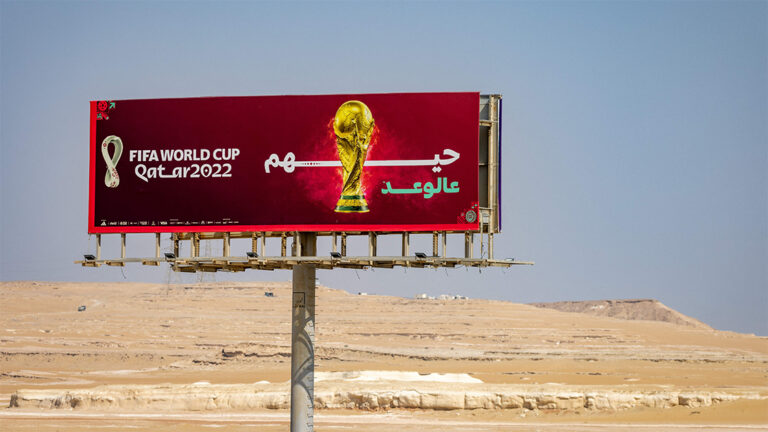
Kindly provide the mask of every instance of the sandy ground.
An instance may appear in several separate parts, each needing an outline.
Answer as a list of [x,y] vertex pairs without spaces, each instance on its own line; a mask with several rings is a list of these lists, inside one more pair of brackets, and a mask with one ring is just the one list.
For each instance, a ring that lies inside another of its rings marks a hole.
[[[630,321],[550,310],[506,302],[481,300],[416,300],[379,296],[358,296],[320,287],[317,302],[317,370],[323,372],[381,370],[429,373],[465,373],[490,385],[559,386],[584,389],[609,388],[636,391],[720,392],[758,396],[704,407],[680,406],[664,409],[641,408],[613,411],[553,412],[539,409],[425,410],[317,410],[316,430],[391,430],[393,424],[404,430],[543,430],[768,430],[768,338],[648,321]],[[102,385],[171,384],[186,385],[203,380],[213,384],[282,383],[290,377],[290,286],[286,283],[175,285],[5,282],[0,287],[0,406],[8,407],[12,394],[20,390],[91,389]],[[287,416],[285,409],[254,412],[205,411],[165,413],[56,409],[0,408],[0,430],[168,430],[193,431],[224,427],[228,430],[286,430]],[[264,291],[274,292],[275,297],[264,297]]]

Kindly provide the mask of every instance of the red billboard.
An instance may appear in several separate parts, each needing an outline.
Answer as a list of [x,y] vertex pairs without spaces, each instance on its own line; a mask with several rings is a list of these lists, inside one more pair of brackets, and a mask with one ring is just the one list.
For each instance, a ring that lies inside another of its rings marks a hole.
[[217,97],[198,98],[92,101],[90,108],[90,156],[89,233],[139,232],[260,231],[459,231],[478,230],[478,145],[479,93],[403,93],[302,96]]

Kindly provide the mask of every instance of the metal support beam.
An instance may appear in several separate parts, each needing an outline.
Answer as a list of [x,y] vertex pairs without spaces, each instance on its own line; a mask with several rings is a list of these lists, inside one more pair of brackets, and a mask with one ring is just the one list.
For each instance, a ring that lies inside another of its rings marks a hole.
[[488,144],[488,206],[490,209],[489,232],[495,232],[498,228],[498,189],[500,185],[497,184],[498,172],[498,158],[497,154],[499,127],[499,112],[498,108],[500,101],[500,96],[492,94],[489,98],[489,117],[491,124],[488,131],[489,135]]
[[487,231],[488,225],[488,224],[483,222],[483,216],[484,212],[485,211],[481,210],[481,219],[479,225],[480,230],[479,231],[480,253],[480,258],[482,258],[484,254],[484,233],[486,229]]
[[200,237],[199,233],[194,233],[194,234],[191,241],[191,247],[192,257],[199,257],[200,243]]
[[489,232],[489,250],[488,257],[491,261],[492,260],[494,259],[494,245],[493,241],[494,239],[494,235],[492,231],[490,234]]
[[[472,267],[509,267],[515,265],[533,265],[533,262],[517,261],[513,259],[491,260],[483,258],[464,258],[452,257],[448,258],[428,257],[377,256],[371,257],[366,255],[337,258],[322,256],[281,257],[272,256],[265,259],[251,260],[247,257],[236,256],[230,257],[216,257],[176,258],[172,260],[172,270],[184,272],[207,271],[229,271],[236,272],[250,269],[261,270],[293,269],[297,265],[313,265],[321,269],[343,268],[362,269],[370,267],[377,268],[412,267]],[[134,258],[98,260],[79,260],[74,263],[87,267],[98,267],[102,265],[122,266],[128,263],[139,263],[143,265],[157,265],[157,260],[151,256],[144,258]]]
[[[291,269],[296,260],[279,260],[305,256],[300,239],[301,232],[291,232],[231,232],[203,233],[187,232],[170,234],[174,258],[174,270],[183,271],[241,271],[247,268],[280,269]],[[413,254],[410,245],[410,235],[414,232],[337,232],[328,231],[316,233],[317,237],[325,235],[336,239],[332,241],[332,252],[341,252],[342,256],[329,263],[321,262],[315,264],[324,269],[335,267],[360,268],[367,266],[389,268],[393,266],[422,267],[423,261],[401,260],[392,264],[386,264],[378,259],[378,236],[388,234],[401,236],[401,253],[396,256],[407,257]],[[480,235],[479,259],[495,260],[495,232],[493,231],[490,209],[481,207],[479,230],[458,232],[465,235],[465,248],[463,259],[474,260],[474,234]],[[86,266],[112,265],[117,266],[127,262],[135,262],[127,257],[127,233],[120,233],[120,257],[103,261],[101,235],[96,233],[96,259],[88,262]],[[347,238],[352,235],[368,237],[368,253],[362,253],[367,259],[362,262],[347,262],[339,259],[347,256]],[[231,242],[233,238],[251,238],[251,248],[262,260],[252,260],[246,265],[232,264],[243,257],[233,255]],[[432,235],[432,252],[422,251],[433,258],[448,258],[447,237],[454,232],[440,231],[415,232],[420,235]],[[201,240],[209,240],[214,239],[223,241],[223,253],[215,257],[209,256],[201,257],[201,252],[210,255],[210,251],[203,252],[200,247]],[[165,260],[162,256],[162,234],[155,233],[155,253],[140,259],[144,265],[154,265]],[[281,241],[281,254],[272,253],[270,258],[276,262],[267,264],[262,258],[267,258],[266,237],[278,237]],[[468,265],[473,266],[500,266],[504,263],[483,264],[458,262],[447,265],[441,260],[438,266]],[[179,253],[181,242],[190,241],[190,251],[183,259]],[[287,253],[287,242],[289,235],[292,240],[292,253]],[[258,250],[258,237],[261,237],[261,251]],[[429,266],[434,267],[436,263],[430,261]],[[208,258],[214,259],[212,263],[208,263]],[[182,267],[183,262],[192,263]],[[225,260],[225,264],[215,262]],[[441,248],[441,233],[442,235],[442,253]]]
[[[292,329],[291,350],[291,389],[290,432],[313,432],[314,372],[315,312],[316,270],[315,264],[301,264],[293,267]],[[307,256],[316,256],[316,241],[317,235],[313,233],[300,233],[299,240],[301,244],[300,250]]]
[[467,231],[466,233],[465,231],[465,258],[473,258],[473,238],[474,236],[472,232]]
[[224,237],[223,244],[223,256],[228,257],[230,256],[230,234],[231,233],[227,232]]
[[263,232],[261,234],[261,252],[262,256],[267,256],[266,249],[266,234],[267,233]]
[[377,235],[373,232],[369,232],[369,256],[373,257],[377,255]]
[[442,233],[442,257],[445,258],[446,258],[447,251],[447,233],[448,232],[444,231]]

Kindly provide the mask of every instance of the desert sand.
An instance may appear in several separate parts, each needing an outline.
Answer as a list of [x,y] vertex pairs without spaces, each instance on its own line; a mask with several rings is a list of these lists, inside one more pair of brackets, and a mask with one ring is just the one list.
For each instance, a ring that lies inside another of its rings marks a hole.
[[[617,312],[604,312],[599,303],[532,306],[491,300],[420,300],[383,296],[362,296],[319,286],[317,299],[316,384],[316,430],[335,430],[509,430],[576,431],[589,430],[768,430],[768,338],[718,331],[652,301],[609,303]],[[199,431],[221,426],[229,430],[287,430],[290,365],[290,283],[233,283],[179,284],[2,282],[0,294],[0,430],[62,431],[116,429]]]

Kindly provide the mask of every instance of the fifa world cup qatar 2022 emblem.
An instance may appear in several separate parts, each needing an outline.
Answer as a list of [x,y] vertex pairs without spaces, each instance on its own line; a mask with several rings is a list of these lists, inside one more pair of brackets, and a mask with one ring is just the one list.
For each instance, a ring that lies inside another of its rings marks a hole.
[[363,102],[353,100],[343,103],[338,109],[332,126],[337,139],[337,148],[343,171],[343,182],[341,196],[337,203],[335,211],[345,213],[359,213],[370,212],[362,190],[361,177],[374,127],[374,120],[370,110]]
[[[116,188],[121,181],[116,168],[123,151],[123,144],[121,139],[114,135],[110,135],[103,140],[101,147],[102,155],[107,167],[104,181],[106,186],[110,188]],[[110,142],[114,147],[114,153],[111,157],[109,154],[109,146]]]

